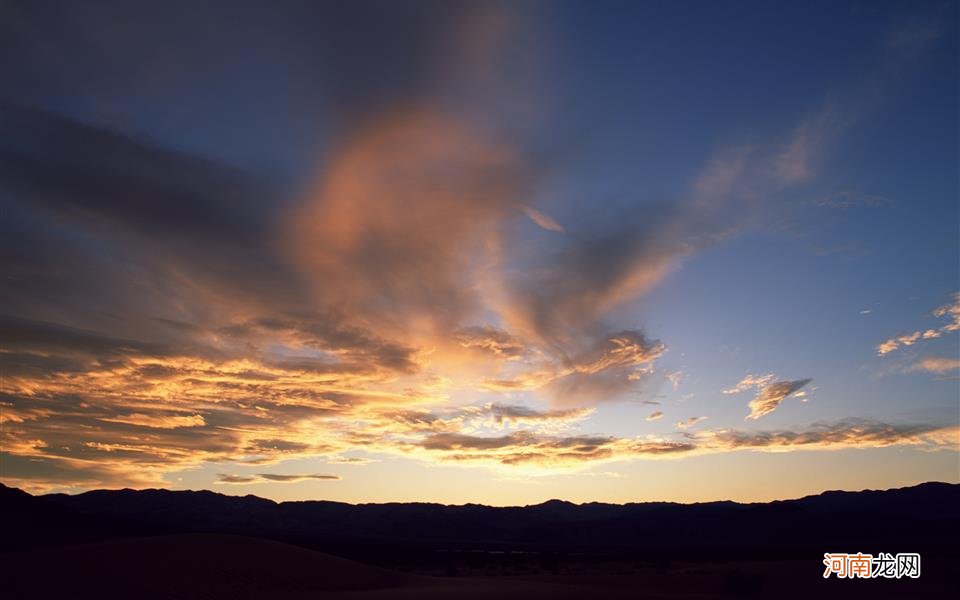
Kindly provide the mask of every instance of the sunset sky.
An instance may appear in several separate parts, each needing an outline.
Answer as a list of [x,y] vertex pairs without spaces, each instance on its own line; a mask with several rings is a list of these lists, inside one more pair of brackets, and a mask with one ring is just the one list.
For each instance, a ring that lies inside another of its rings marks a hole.
[[127,487],[211,490],[277,499],[523,504],[545,501],[769,500],[835,489],[889,488],[931,480],[960,482],[960,193],[958,189],[958,3],[936,2],[36,2],[0,0],[0,360],[2,364],[0,481],[35,492]]

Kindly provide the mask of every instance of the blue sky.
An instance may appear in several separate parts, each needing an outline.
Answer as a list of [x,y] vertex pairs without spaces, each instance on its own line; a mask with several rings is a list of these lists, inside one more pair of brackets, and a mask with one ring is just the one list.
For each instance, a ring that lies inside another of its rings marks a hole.
[[960,254],[958,191],[958,5],[954,2],[744,2],[370,3],[352,5],[254,2],[153,7],[119,3],[6,4],[0,65],[10,82],[0,94],[0,199],[3,203],[4,481],[38,491],[125,486],[199,487],[280,498],[525,503],[558,496],[582,501],[769,499],[835,488],[888,487],[932,479],[958,481]]

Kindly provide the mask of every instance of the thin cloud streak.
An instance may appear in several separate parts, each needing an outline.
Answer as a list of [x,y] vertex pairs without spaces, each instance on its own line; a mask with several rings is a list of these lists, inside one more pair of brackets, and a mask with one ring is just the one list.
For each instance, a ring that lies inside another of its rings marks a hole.
[[522,209],[529,218],[542,229],[558,233],[566,233],[566,229],[551,217],[531,207],[523,205]]
[[317,474],[281,474],[261,473],[263,474],[248,475],[219,474],[214,484],[236,484],[275,483],[295,483],[310,480],[337,481],[342,479],[339,475]]

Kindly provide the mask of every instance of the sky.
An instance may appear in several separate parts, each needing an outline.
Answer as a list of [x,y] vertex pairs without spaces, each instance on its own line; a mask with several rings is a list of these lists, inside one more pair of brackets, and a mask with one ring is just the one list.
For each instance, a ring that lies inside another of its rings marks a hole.
[[204,489],[283,500],[412,501],[522,505],[558,498],[579,502],[772,500],[836,489],[891,488],[932,480],[960,483],[960,181],[957,2],[248,2],[0,2],[0,376],[0,481],[37,493],[112,488]]

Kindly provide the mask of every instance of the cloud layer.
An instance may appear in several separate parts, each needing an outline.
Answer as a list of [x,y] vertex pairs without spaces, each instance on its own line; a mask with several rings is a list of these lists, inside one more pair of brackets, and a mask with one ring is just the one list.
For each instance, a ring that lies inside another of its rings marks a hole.
[[[590,432],[592,416],[644,386],[680,386],[685,375],[659,369],[669,345],[618,312],[651,290],[689,257],[752,226],[762,200],[813,179],[829,141],[861,117],[853,101],[826,104],[769,142],[721,147],[678,200],[658,204],[639,198],[594,223],[558,212],[536,187],[552,168],[530,131],[546,104],[533,93],[544,38],[525,6],[495,3],[362,1],[346,3],[290,3],[266,13],[242,6],[226,28],[219,11],[201,5],[179,12],[114,3],[111,21],[65,4],[60,25],[29,4],[10,8],[0,28],[0,62],[9,78],[0,107],[0,265],[7,284],[0,288],[1,421],[5,481],[36,489],[166,485],[175,473],[211,465],[222,471],[215,483],[250,484],[338,479],[338,475],[270,473],[270,467],[294,459],[361,466],[380,454],[433,462],[488,465],[500,469],[568,469],[604,461],[686,456],[711,452],[903,446],[935,448],[955,446],[955,435],[942,426],[847,422],[794,431],[753,432],[703,428],[704,415],[681,420],[670,435],[619,437]],[[263,87],[264,96],[230,92],[231,107],[253,122],[264,116],[242,104],[247,95],[271,101],[276,127],[305,136],[298,158],[308,165],[289,176],[212,159],[191,143],[149,138],[139,128],[135,107],[154,97],[162,108],[199,104],[183,90],[201,90],[220,112],[226,94],[217,86],[241,64],[266,74],[283,64],[289,95],[244,72],[241,83]],[[770,375],[746,378],[727,393],[756,389],[748,420],[767,415],[812,380],[777,380]],[[888,340],[877,349],[880,355],[960,327],[956,302],[933,312],[952,323]],[[35,98],[39,80],[78,105],[98,107],[87,119],[53,111]],[[830,206],[876,202],[870,197],[840,195]],[[951,364],[930,359],[917,368],[944,373]],[[658,410],[638,425],[670,427]],[[99,85],[114,89],[120,100],[101,97]]]

